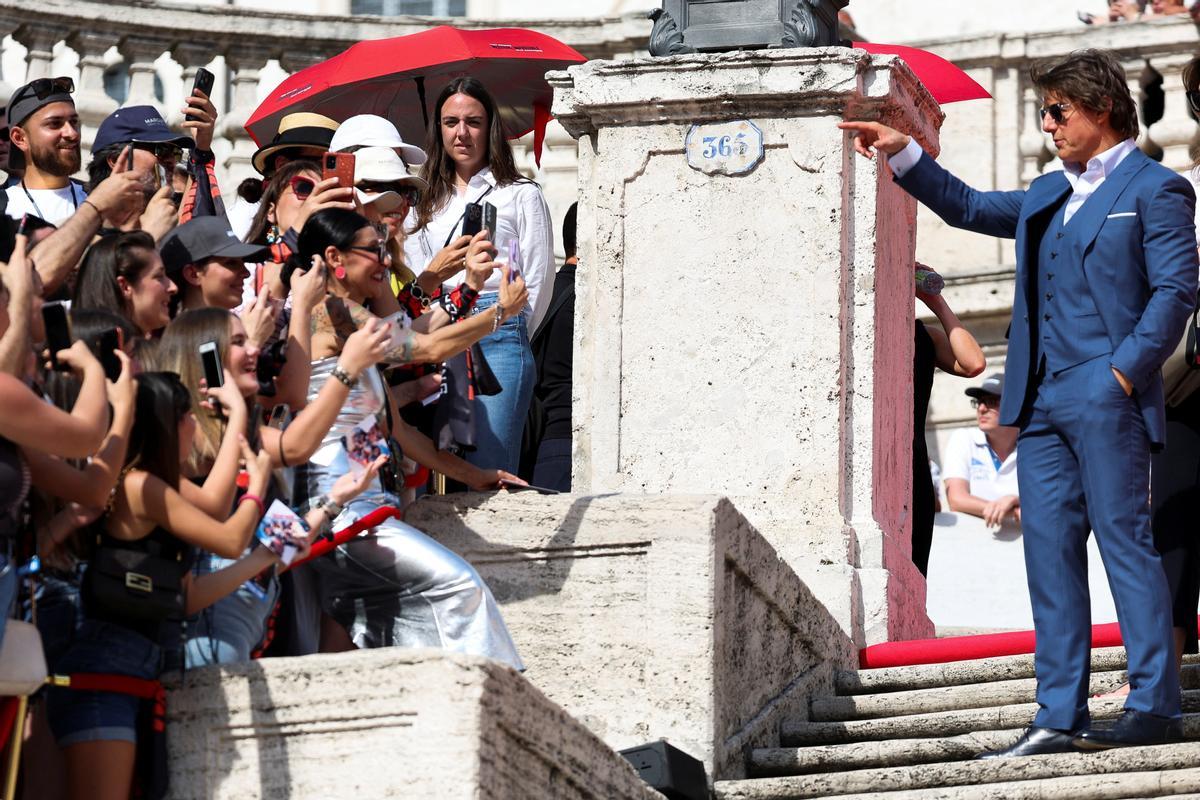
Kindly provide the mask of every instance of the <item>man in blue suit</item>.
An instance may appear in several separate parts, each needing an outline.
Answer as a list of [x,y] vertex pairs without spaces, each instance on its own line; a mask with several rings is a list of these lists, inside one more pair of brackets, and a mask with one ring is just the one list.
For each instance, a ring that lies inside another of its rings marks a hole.
[[[1033,81],[1043,95],[1042,129],[1052,135],[1065,170],[1038,177],[1026,191],[984,192],[973,190],[938,165],[908,136],[874,122],[844,122],[839,127],[856,133],[855,149],[864,156],[884,152],[899,185],[953,226],[1016,240],[1016,286],[999,422],[1020,427],[1018,477],[1023,509],[1024,548],[1036,633],[1037,714],[1034,723],[1012,747],[980,756],[1001,757],[1169,742],[1181,736],[1180,680],[1173,662],[1171,607],[1164,575],[1151,535],[1148,499],[1150,450],[1164,443],[1164,399],[1160,368],[1177,343],[1196,299],[1198,266],[1194,221],[1195,194],[1188,181],[1142,154],[1134,144],[1139,124],[1124,72],[1111,53],[1087,49],[1033,71]],[[1096,534],[1127,649],[1130,690],[1123,714],[1111,725],[1091,725],[1087,705],[1090,659],[1090,612],[1085,545],[1090,530]]]

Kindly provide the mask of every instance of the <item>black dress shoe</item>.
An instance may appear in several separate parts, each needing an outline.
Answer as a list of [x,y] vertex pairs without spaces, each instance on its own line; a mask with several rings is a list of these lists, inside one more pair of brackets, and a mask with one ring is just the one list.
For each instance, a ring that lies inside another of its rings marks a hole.
[[1180,741],[1182,737],[1182,725],[1180,720],[1160,716],[1132,709],[1126,709],[1114,722],[1094,724],[1074,738],[1075,744],[1082,750],[1101,750],[1121,747],[1166,744]]
[[1009,747],[998,751],[990,751],[979,754],[975,759],[994,759],[1045,754],[1078,752],[1078,748],[1075,746],[1072,733],[1049,728],[1030,726],[1016,743]]

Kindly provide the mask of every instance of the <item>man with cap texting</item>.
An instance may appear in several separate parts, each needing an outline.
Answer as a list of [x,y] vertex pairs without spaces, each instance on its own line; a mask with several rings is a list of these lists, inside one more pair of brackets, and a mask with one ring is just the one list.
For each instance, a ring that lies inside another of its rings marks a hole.
[[950,510],[983,518],[989,527],[998,527],[1008,518],[1020,523],[1020,505],[1017,475],[1017,442],[1019,428],[999,424],[999,410],[1004,380],[1003,372],[989,375],[981,386],[968,388],[965,393],[971,398],[977,415],[977,427],[960,429],[953,434],[946,448],[942,467]]
[[217,307],[231,310],[241,304],[244,282],[250,275],[245,263],[265,260],[268,255],[268,247],[243,243],[236,236],[222,216],[205,216],[194,218],[176,228],[164,237],[159,249],[167,274],[179,288],[182,310],[205,307]]
[[17,220],[30,213],[58,226],[71,216],[88,197],[81,185],[70,178],[81,167],[81,139],[79,118],[71,95],[75,87],[70,77],[36,79],[16,89],[11,96],[8,108],[10,147],[9,162],[25,172],[20,182],[6,189],[7,201],[6,213]]
[[118,158],[127,144],[132,147],[132,170],[140,176],[147,202],[164,186],[169,186],[175,165],[182,160],[184,148],[193,149],[197,145],[191,137],[172,131],[157,110],[151,106],[131,106],[116,110],[100,123],[92,148],[92,160],[88,167],[89,185],[94,187],[111,174]]

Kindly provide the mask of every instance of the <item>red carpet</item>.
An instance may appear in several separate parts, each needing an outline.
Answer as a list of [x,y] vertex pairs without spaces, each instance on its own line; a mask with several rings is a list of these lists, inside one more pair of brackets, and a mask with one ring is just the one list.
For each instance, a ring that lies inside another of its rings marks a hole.
[[[951,662],[1033,653],[1035,644],[1035,633],[1031,630],[1004,633],[882,643],[862,649],[859,656],[860,668],[866,669]],[[1092,626],[1092,648],[1123,645],[1118,622]]]

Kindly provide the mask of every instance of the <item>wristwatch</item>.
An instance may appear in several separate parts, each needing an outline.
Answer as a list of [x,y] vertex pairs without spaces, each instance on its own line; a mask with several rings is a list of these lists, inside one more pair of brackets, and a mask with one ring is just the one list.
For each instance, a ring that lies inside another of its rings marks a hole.
[[322,494],[309,500],[306,508],[305,513],[315,510],[320,509],[324,510],[329,520],[333,520],[340,515],[344,508],[344,506],[332,500],[328,494]]

